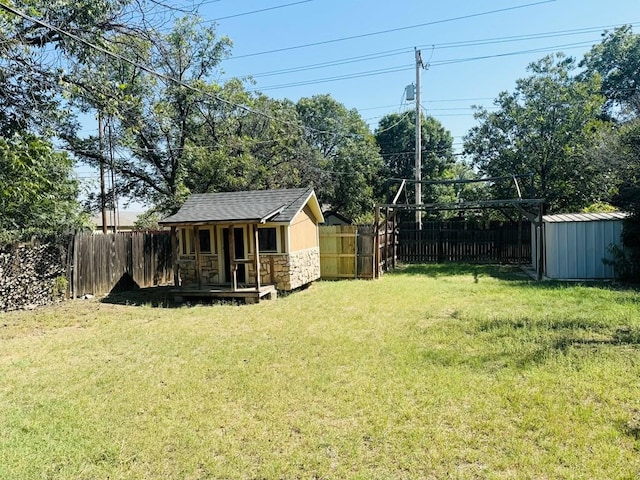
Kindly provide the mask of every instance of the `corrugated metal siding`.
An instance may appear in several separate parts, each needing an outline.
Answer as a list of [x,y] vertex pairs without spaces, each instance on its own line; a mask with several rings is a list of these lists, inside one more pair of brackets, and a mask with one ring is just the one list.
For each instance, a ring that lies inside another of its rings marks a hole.
[[609,279],[614,277],[613,267],[603,264],[602,259],[611,257],[607,248],[612,244],[620,245],[620,237],[622,229],[622,220],[606,220],[592,221],[545,222],[545,275],[550,278],[557,279]]

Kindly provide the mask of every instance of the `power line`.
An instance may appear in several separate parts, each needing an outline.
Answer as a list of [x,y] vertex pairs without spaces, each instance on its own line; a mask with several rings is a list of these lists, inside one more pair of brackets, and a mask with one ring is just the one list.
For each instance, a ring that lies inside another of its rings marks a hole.
[[314,0],[300,0],[300,1],[284,4],[274,6],[260,9],[221,17],[216,18],[211,20],[207,20],[206,22],[217,22],[217,21],[240,17],[258,13],[261,13],[278,9],[286,8],[287,7],[310,2]]
[[305,126],[298,123],[289,122],[252,108],[248,106],[232,102],[210,92],[202,90],[175,78],[157,71],[138,62],[132,60],[120,54],[112,52],[104,48],[94,44],[72,33],[24,13],[3,3],[0,3],[0,8],[15,15],[49,29],[57,32],[105,55],[123,61],[165,81],[176,84],[184,88],[214,99],[220,102],[240,109],[248,113],[252,113],[282,124],[321,134],[329,134],[337,136],[354,137],[361,137],[365,135],[361,134],[351,134],[345,135],[335,132],[320,130]]
[[342,75],[320,79],[309,80],[269,86],[260,88],[248,89],[247,92],[260,92],[285,88],[318,84],[351,79],[374,76],[405,71],[413,68],[413,65],[404,65],[402,66],[390,67],[368,71]]
[[[414,48],[425,48],[430,47],[437,50],[507,43],[580,35],[591,33],[600,32],[609,28],[614,28],[622,26],[624,24],[617,24],[613,25],[607,25],[577,29],[556,31],[514,36],[499,37],[444,43],[441,44],[419,45]],[[242,77],[246,77],[257,78],[281,75],[331,67],[374,60],[391,56],[395,56],[413,52],[414,47],[405,47],[403,48],[388,50],[334,60],[269,71],[257,73],[243,74],[237,76]],[[637,25],[640,23],[626,23],[624,25]]]
[[445,60],[434,62],[429,65],[434,67],[468,62],[496,58],[534,53],[543,53],[555,51],[559,49],[571,49],[580,48],[594,45],[593,41],[588,41],[584,42],[557,45],[553,46],[526,50],[521,50],[513,52],[471,57]]
[[[401,65],[403,66],[390,67],[367,71],[309,80],[303,80],[296,82],[292,82],[248,89],[249,92],[260,92],[288,88],[311,85],[375,76],[412,70],[415,66],[411,64]],[[593,41],[576,44],[566,44],[549,47],[496,54],[438,61],[430,64],[430,66],[436,67],[481,60],[536,53],[552,52],[562,48],[579,48],[593,44]]]
[[522,5],[493,10],[439,20],[413,25],[383,30],[322,41],[264,51],[236,56],[229,59],[232,60],[288,51],[322,45],[375,36],[401,31],[429,26],[488,15],[544,4],[555,2],[557,0],[544,0]]

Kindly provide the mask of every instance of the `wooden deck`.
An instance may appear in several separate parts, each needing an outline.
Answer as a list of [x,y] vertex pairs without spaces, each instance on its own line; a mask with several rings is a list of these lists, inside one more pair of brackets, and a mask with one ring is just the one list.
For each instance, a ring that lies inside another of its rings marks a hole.
[[273,300],[277,298],[277,291],[275,285],[262,285],[259,290],[255,287],[240,287],[234,290],[228,285],[204,285],[200,287],[194,286],[189,286],[174,288],[170,291],[175,301],[181,302],[188,298],[230,299],[242,299],[248,304],[257,303],[262,299]]

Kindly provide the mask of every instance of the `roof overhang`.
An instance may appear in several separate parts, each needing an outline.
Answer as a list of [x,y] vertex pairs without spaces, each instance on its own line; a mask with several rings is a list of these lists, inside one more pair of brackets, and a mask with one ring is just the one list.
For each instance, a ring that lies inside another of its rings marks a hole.
[[307,198],[300,209],[296,213],[297,216],[305,206],[309,206],[309,207],[315,218],[317,224],[324,223],[324,217],[318,200],[315,194],[314,190],[310,190],[310,192]]

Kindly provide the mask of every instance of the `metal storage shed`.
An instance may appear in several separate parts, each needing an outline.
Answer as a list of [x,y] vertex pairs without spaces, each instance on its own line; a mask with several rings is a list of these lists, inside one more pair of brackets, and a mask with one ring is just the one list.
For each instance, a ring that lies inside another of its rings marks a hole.
[[[614,271],[612,265],[607,265],[603,262],[603,258],[612,258],[608,248],[613,244],[621,246],[622,221],[626,215],[620,211],[610,213],[576,214],[563,214],[543,216],[543,234],[544,276],[549,279],[568,280],[585,280],[608,279],[614,278]],[[537,256],[535,239],[532,239],[532,258],[534,266]]]

